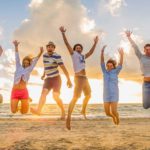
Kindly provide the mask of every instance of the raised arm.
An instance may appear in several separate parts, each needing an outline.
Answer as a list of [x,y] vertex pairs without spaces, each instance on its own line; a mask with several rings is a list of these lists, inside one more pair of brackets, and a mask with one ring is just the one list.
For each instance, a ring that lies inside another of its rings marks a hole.
[[104,51],[107,46],[108,45],[104,45],[101,51],[101,57],[100,55],[101,64],[104,64]]
[[140,52],[139,48],[133,39],[131,38],[132,32],[127,30],[125,33],[128,39],[134,50],[137,57],[140,58],[142,55],[141,50]]
[[36,57],[33,58],[40,58],[42,54],[44,51],[43,47],[40,47],[40,51]]
[[62,25],[60,28],[59,28],[62,34],[64,42],[71,56],[73,54],[73,50],[68,41],[65,34],[66,30]]
[[72,86],[72,84],[70,79],[69,74],[65,66],[66,65],[61,64],[63,65],[60,65],[60,67],[63,71],[67,79],[67,85],[70,89]]
[[40,51],[37,56],[33,58],[32,65],[31,63],[30,70],[32,71],[36,64],[38,60],[42,54],[44,50],[43,47],[40,47]]
[[19,43],[16,39],[14,42],[13,40],[13,43],[15,47],[15,58],[16,64],[16,68],[20,66],[21,65],[20,60],[19,54],[18,47],[20,43],[20,41]]
[[94,43],[92,47],[89,51],[89,52],[85,54],[85,58],[87,58],[92,55],[95,49],[99,39],[98,40],[98,36],[97,35],[94,39]]
[[119,48],[118,53],[119,51],[120,57],[119,65],[122,66],[123,62],[124,51],[123,48]]
[[100,60],[101,64],[101,68],[103,73],[106,72],[105,64],[104,59],[104,51],[107,45],[104,45],[101,51],[101,53],[100,58],[101,56]]
[[0,44],[0,57],[2,55],[3,51],[2,47],[1,46]]
[[15,47],[15,52],[18,52],[18,47],[20,43],[21,42],[19,42],[16,40],[14,40],[13,43]]

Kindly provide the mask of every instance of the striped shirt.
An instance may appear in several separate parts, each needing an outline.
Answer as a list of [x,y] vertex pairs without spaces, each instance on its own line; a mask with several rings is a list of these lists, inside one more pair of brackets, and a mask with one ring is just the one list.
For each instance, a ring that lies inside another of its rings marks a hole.
[[50,55],[47,53],[46,52],[43,56],[44,70],[45,73],[48,79],[49,78],[54,77],[59,75],[58,67],[59,65],[63,65],[63,63],[62,59],[60,55],[54,52],[52,55]]

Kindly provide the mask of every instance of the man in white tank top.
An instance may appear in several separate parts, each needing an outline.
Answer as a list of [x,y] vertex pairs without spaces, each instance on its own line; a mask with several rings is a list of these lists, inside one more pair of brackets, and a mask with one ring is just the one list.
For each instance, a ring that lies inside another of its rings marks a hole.
[[77,101],[80,97],[82,92],[84,93],[85,97],[83,101],[82,109],[81,113],[86,119],[86,107],[91,96],[91,89],[88,80],[86,76],[85,65],[85,59],[92,55],[95,49],[98,42],[98,37],[97,35],[94,39],[94,43],[92,47],[89,51],[89,52],[84,55],[82,54],[83,48],[84,47],[80,44],[75,44],[73,48],[72,48],[68,42],[68,41],[65,35],[66,29],[64,27],[60,27],[60,30],[62,34],[63,38],[63,39],[68,50],[71,56],[73,64],[73,66],[75,74],[74,83],[75,81],[74,93],[73,97],[69,105],[68,114],[66,122],[66,126],[70,131],[71,127],[70,125],[71,119],[71,115],[73,111],[75,105]]

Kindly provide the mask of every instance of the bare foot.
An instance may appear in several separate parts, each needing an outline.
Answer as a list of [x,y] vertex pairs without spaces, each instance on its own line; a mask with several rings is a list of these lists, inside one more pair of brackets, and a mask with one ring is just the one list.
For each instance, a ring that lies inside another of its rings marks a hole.
[[70,121],[71,123],[71,117],[67,117],[66,122],[66,128],[69,130],[71,130]]
[[116,117],[112,117],[113,122],[116,126],[117,125],[117,121]]
[[35,109],[31,107],[30,110],[31,113],[37,115],[41,115],[40,112],[39,112]]
[[120,121],[119,117],[116,117],[116,125],[119,125]]
[[86,114],[85,112],[81,111],[81,115],[83,115],[84,119],[87,119]]

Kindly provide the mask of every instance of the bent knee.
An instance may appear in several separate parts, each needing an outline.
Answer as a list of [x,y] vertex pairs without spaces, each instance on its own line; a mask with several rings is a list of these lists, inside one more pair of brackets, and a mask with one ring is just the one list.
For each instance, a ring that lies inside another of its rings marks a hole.
[[53,93],[53,98],[56,100],[60,99],[60,93]]
[[18,110],[11,110],[11,112],[15,114],[17,111]]
[[118,116],[118,112],[116,111],[112,111],[112,114],[116,116],[117,114]]
[[42,95],[45,95],[45,97],[48,93],[49,92],[48,89],[43,89],[42,91]]
[[86,99],[90,99],[91,97],[91,95],[86,95],[85,97]]
[[111,116],[110,112],[105,112],[107,116]]
[[28,109],[24,110],[19,111],[22,113],[20,114],[27,114],[28,113]]

